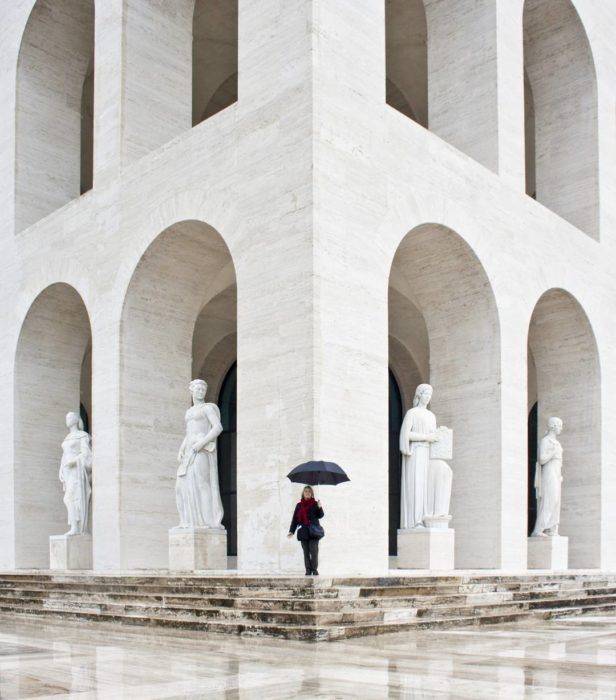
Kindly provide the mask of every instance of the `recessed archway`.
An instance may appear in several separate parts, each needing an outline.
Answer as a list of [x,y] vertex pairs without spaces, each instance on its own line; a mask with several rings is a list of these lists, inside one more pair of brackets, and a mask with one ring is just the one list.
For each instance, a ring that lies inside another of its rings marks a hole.
[[192,120],[193,126],[208,118],[237,101],[238,97],[238,0],[195,0],[193,23],[193,48],[192,52],[193,76]]
[[563,420],[564,429],[559,439],[564,448],[560,535],[569,536],[569,565],[573,568],[595,568],[601,565],[600,531],[601,517],[601,410],[601,390],[599,358],[593,331],[585,312],[574,297],[562,289],[551,289],[542,295],[534,309],[530,323],[528,339],[529,353],[529,365],[533,367],[534,379],[529,382],[529,403],[536,385],[537,421],[539,436],[544,434],[548,417],[557,416]]
[[596,76],[592,52],[585,30],[574,6],[570,0],[526,0],[524,7],[524,57],[527,165],[527,193],[595,239],[599,239],[598,138],[597,92]]
[[92,186],[94,46],[94,0],[38,0],[33,7],[23,35],[18,58],[16,106],[16,185],[15,198],[16,230],[20,231],[77,197]]
[[[502,501],[500,467],[500,334],[498,315],[492,290],[483,267],[467,243],[457,234],[444,226],[427,224],[413,229],[401,242],[394,257],[390,277],[390,362],[394,370],[396,346],[391,337],[404,344],[409,357],[413,358],[415,367],[413,381],[427,381],[434,385],[433,409],[439,423],[454,429],[453,484],[451,512],[456,533],[456,568],[498,567],[502,557],[500,536]],[[406,411],[409,407],[416,386],[401,386]]]
[[236,455],[237,385],[237,287],[229,278],[229,286],[212,298],[201,311],[196,321],[193,337],[193,376],[204,378],[209,386],[209,399],[220,407],[223,432],[218,439],[218,461],[220,490],[224,513],[223,524],[227,530],[227,552],[229,556],[237,556],[237,462]]
[[[122,538],[122,565],[128,568],[158,568],[167,566],[168,529],[177,524],[174,490],[178,450],[185,432],[184,415],[191,402],[187,384],[201,371],[209,385],[206,401],[215,401],[225,374],[235,357],[224,367],[221,345],[230,335],[233,354],[235,333],[235,271],[229,250],[220,234],[210,226],[200,221],[190,220],[176,223],[161,233],[150,245],[137,266],[127,291],[122,316],[121,352],[121,401],[120,530]],[[216,364],[207,362],[208,357],[217,358]]]
[[91,406],[91,334],[89,318],[83,300],[74,288],[64,283],[57,283],[48,287],[34,300],[23,322],[15,358],[15,468],[14,472],[15,536],[15,564],[17,568],[49,568],[49,536],[67,532],[67,516],[58,474],[61,454],[61,444],[67,432],[65,417],[68,411],[80,411],[80,406]]
[[427,23],[423,0],[386,0],[385,5],[386,33],[386,103],[423,126],[428,127],[428,76]]

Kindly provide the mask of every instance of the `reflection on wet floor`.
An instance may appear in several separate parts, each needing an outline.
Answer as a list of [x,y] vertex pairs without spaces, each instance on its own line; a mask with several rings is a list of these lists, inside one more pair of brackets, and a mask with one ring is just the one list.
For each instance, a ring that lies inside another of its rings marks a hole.
[[137,700],[210,698],[275,700],[285,698],[388,698],[421,700],[428,698],[616,698],[616,616],[572,617],[551,621],[466,629],[414,631],[354,640],[315,644],[259,638],[244,638],[80,622],[69,623],[0,616],[0,700],[68,698],[83,700]]

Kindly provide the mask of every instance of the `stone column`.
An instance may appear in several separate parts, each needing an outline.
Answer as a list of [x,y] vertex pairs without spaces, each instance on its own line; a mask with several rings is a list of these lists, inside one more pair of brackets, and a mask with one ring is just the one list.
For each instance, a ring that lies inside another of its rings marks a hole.
[[497,2],[493,0],[460,0],[453,3],[446,0],[425,0],[428,29],[428,91],[429,113],[428,126],[430,130],[493,171],[506,177],[511,184],[522,189],[524,180],[523,140],[523,86],[520,78],[522,65],[521,42],[521,9],[518,2]]
[[121,169],[172,139],[191,127],[192,73],[192,26],[194,0],[178,0],[171,3],[153,3],[148,0],[109,0],[96,8],[95,123],[94,181],[96,185],[116,176]]

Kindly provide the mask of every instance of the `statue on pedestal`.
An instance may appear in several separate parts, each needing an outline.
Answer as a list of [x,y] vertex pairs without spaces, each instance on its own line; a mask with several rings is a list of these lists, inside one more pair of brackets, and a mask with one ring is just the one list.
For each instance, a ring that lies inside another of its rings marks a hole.
[[193,405],[185,412],[186,434],[179,451],[176,485],[176,502],[180,520],[179,528],[213,528],[224,529],[222,525],[223,508],[219,490],[216,439],[222,431],[221,416],[218,407],[214,404],[205,402],[207,383],[201,379],[195,379],[189,384]]
[[557,437],[562,431],[563,425],[562,419],[552,416],[548,421],[546,434],[540,442],[538,460],[536,466],[534,487],[536,491],[538,506],[537,518],[534,530],[531,536],[557,536],[560,519],[562,476],[562,461],[563,449]]
[[451,431],[443,427],[437,429],[435,416],[427,407],[432,397],[433,389],[429,384],[420,384],[416,390],[413,402],[413,408],[407,412],[401,428],[400,439],[400,449],[403,455],[401,493],[401,529],[423,528],[427,526],[426,519],[434,518],[449,519],[449,505],[451,492],[452,476],[451,467],[442,459],[433,459],[432,447],[442,440],[448,442],[451,450]]
[[68,512],[68,522],[70,529],[65,535],[78,535],[85,534],[88,526],[88,517],[91,494],[91,480],[92,456],[89,434],[83,430],[83,424],[78,413],[70,412],[66,416],[66,422],[69,432],[62,443],[62,455],[59,473],[59,478],[62,483],[64,492],[64,502]]

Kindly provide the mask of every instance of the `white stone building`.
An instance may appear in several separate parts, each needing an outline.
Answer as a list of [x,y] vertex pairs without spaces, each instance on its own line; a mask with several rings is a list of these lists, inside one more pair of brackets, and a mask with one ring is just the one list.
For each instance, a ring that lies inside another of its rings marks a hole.
[[300,548],[285,537],[298,488],[284,478],[292,466],[312,457],[336,461],[348,471],[351,483],[321,490],[327,535],[321,547],[322,573],[386,571],[399,509],[397,426],[419,380],[434,384],[433,411],[455,431],[452,508],[457,568],[526,569],[529,509],[529,449],[550,414],[564,418],[565,475],[561,532],[569,536],[571,568],[616,568],[616,366],[616,135],[616,4],[606,0],[1,0],[0,261],[0,569],[48,567],[48,537],[66,530],[58,468],[65,413],[80,406],[93,435],[93,541],[95,570],[120,570],[167,567],[167,530],[177,522],[174,495],[175,464],[191,377],[204,376],[223,411],[225,432],[220,441],[220,473],[230,545],[240,571],[301,571]]

